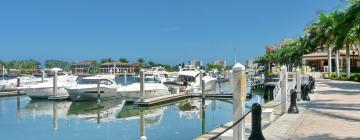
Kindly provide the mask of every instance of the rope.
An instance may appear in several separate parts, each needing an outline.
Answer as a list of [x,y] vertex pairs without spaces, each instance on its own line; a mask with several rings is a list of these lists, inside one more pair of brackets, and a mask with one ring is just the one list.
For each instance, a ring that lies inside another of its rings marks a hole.
[[223,131],[215,136],[209,139],[211,140],[215,140],[216,139],[226,132],[231,129],[236,125],[242,121],[251,111],[252,113],[252,109],[249,111],[242,117],[232,125],[231,126],[227,128]]
[[263,108],[273,108],[281,105],[282,103],[281,101],[279,104],[272,106],[260,106]]

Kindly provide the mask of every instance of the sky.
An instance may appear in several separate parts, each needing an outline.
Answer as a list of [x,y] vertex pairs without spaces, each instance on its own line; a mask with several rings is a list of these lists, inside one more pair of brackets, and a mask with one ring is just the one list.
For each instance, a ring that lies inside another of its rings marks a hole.
[[99,60],[103,58],[112,58],[117,61],[122,56],[133,62],[140,58],[168,64],[178,64],[191,59],[201,60],[205,63],[218,59],[227,60],[229,64],[234,64],[234,54],[242,64],[248,59],[253,59],[263,54],[266,45],[279,43],[283,38],[295,38],[301,36],[306,25],[316,20],[317,14],[321,11],[329,12],[347,5],[343,0],[0,0],[0,60],[11,61],[9,60],[35,59],[43,63],[47,59],[57,59],[75,62],[83,60]]

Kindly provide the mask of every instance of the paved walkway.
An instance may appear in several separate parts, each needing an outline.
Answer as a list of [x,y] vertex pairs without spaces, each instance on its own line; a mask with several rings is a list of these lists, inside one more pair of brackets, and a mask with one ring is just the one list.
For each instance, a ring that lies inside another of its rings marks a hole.
[[317,80],[315,94],[311,96],[313,101],[300,103],[299,108],[301,113],[297,115],[289,114],[285,114],[269,127],[264,130],[264,135],[268,140],[289,139],[310,140],[327,139],[346,139],[351,140],[353,139],[360,140],[360,83],[340,81],[324,80]]

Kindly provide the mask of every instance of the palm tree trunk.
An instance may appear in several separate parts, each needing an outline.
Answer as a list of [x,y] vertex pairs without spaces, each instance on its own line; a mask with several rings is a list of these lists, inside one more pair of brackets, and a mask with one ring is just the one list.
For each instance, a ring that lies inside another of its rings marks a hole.
[[346,45],[346,66],[347,78],[350,78],[350,64],[351,66],[350,61],[350,49],[349,45]]
[[336,67],[336,79],[339,79],[339,74],[340,76],[339,69],[339,50],[336,50],[336,61],[335,59]]
[[332,70],[332,52],[330,44],[328,47],[328,69],[329,75],[331,78]]

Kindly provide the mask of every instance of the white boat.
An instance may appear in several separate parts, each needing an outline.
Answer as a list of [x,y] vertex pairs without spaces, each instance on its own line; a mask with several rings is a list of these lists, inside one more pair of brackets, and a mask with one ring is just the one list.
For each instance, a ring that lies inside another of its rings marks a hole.
[[[45,81],[47,82],[37,84],[20,87],[20,89],[24,91],[24,93],[32,99],[49,99],[49,97],[54,96],[55,96],[53,90],[53,82],[52,77]],[[68,88],[77,84],[76,79],[79,77],[75,76],[61,75],[63,76],[58,76],[57,87],[56,97],[68,98],[69,96],[69,94],[65,88]]]
[[[145,83],[144,87],[145,93],[144,99],[156,97],[160,96],[169,95],[170,93],[168,89],[164,84],[160,83]],[[121,94],[121,96],[126,97],[128,101],[133,101],[137,99],[141,98],[140,87],[140,83],[135,83],[128,85],[119,87],[117,91],[117,92]]]
[[[14,79],[4,80],[0,80],[0,91],[13,91],[18,89],[17,84],[17,80],[15,77]],[[27,86],[39,83],[40,81],[41,83],[41,78],[37,78],[32,76],[28,77],[20,77],[20,86]]]
[[[201,88],[200,71],[192,66],[188,65],[187,65],[178,72],[178,76],[176,81],[174,82],[165,82],[165,84],[171,88],[178,86],[182,87],[181,90],[182,91],[189,93],[201,93]],[[205,83],[205,91],[214,91],[216,88],[216,79],[210,76],[203,76],[203,79]]]
[[115,79],[115,75],[95,75],[97,76],[86,77],[80,80],[76,86],[71,86],[73,87],[66,88],[70,96],[71,100],[77,101],[80,100],[96,100],[98,99],[98,95],[97,91],[98,89],[98,85],[97,83],[99,80],[100,84],[100,99],[102,100],[107,99],[111,99],[120,97],[121,95],[117,93],[117,88],[120,87],[116,84]]
[[167,77],[168,77],[168,72],[166,72],[164,67],[153,67],[149,70],[146,70],[145,73],[145,80],[148,81],[154,81],[161,82],[161,83],[165,82]]

